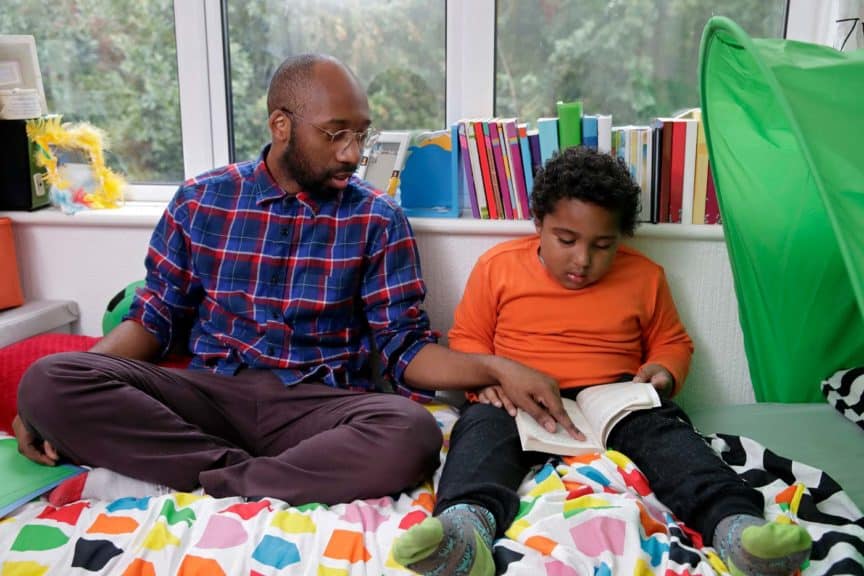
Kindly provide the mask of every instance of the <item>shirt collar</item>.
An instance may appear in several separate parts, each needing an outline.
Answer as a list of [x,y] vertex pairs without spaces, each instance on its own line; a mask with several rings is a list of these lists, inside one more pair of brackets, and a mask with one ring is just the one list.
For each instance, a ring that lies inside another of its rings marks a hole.
[[[288,194],[275,180],[269,171],[265,161],[272,145],[268,143],[262,150],[254,170],[253,177],[257,206],[267,202],[286,198]],[[304,190],[296,194],[296,199],[309,207],[316,215],[319,211],[322,201]],[[334,201],[341,202],[344,193],[342,189],[333,197]],[[353,179],[350,185],[354,184]]]

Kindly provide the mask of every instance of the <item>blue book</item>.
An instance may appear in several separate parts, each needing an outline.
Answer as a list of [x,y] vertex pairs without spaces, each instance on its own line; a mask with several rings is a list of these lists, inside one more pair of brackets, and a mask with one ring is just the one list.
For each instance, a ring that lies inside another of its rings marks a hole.
[[531,158],[530,146],[526,124],[519,124],[518,127],[519,142],[521,153],[521,158],[523,166],[523,171],[527,192],[530,199],[531,190],[533,190],[533,168]]
[[4,517],[21,506],[47,492],[65,480],[84,472],[85,468],[69,465],[46,466],[33,462],[18,452],[17,438],[11,437],[0,437],[0,518]]
[[537,123],[540,143],[541,161],[541,165],[545,166],[546,162],[556,153],[559,151],[559,142],[558,117],[537,118]]
[[586,115],[582,117],[582,139],[583,145],[594,150],[598,150],[598,117],[595,115]]

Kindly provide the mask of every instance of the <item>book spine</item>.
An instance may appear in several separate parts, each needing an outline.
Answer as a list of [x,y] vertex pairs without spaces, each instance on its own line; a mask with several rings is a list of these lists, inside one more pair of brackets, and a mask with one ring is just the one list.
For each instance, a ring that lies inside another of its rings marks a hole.
[[[491,166],[497,180],[497,193],[500,197],[505,219],[513,219],[513,215],[509,189],[501,148],[501,141],[497,123],[494,119],[487,122],[491,146],[492,156],[495,165]],[[493,188],[496,186],[493,182]]]
[[612,115],[597,115],[597,148],[599,152],[606,153],[610,153],[612,150],[611,136],[612,130]]
[[686,132],[686,124],[682,121],[676,120],[672,122],[672,152],[670,178],[669,222],[674,223],[680,223],[683,198],[683,183],[685,166]]
[[692,223],[697,224],[701,224],[705,223],[707,189],[708,164],[709,159],[703,124],[700,117],[698,119],[696,149],[696,162],[694,182],[694,195]]
[[533,170],[532,166],[530,144],[528,138],[528,134],[527,125],[521,123],[518,127],[519,140],[523,169],[524,180],[526,192],[526,199],[527,207],[525,212],[526,218],[530,216],[530,194],[533,188]]
[[480,211],[476,194],[473,172],[473,168],[470,156],[464,123],[460,122],[455,125],[455,136],[456,142],[453,147],[453,155],[457,159],[454,169],[456,176],[456,181],[459,186],[459,190],[465,190],[471,210],[472,217],[476,219],[481,218]]
[[594,115],[586,115],[582,117],[582,138],[584,146],[596,151],[599,149],[598,123],[598,116]]
[[706,189],[706,207],[705,224],[721,224],[722,222],[718,199],[711,167],[709,162]]
[[532,178],[536,173],[543,165],[542,152],[540,142],[539,130],[528,130],[527,133],[531,158],[532,170]]
[[503,205],[498,179],[496,167],[496,162],[491,142],[491,132],[488,121],[484,121],[480,123],[483,132],[491,184],[493,201],[495,202],[498,219],[506,219],[506,214]]
[[684,120],[686,127],[686,140],[685,147],[682,195],[681,223],[692,224],[693,216],[694,190],[696,159],[697,131],[697,121],[693,119]]
[[519,215],[520,219],[528,219],[530,213],[525,175],[523,169],[524,164],[523,161],[518,128],[515,120],[509,120],[504,123],[505,135],[507,139],[508,148],[512,162],[513,181],[515,187],[519,210]]
[[541,163],[544,167],[546,163],[555,153],[559,152],[558,118],[538,118],[537,123],[540,142]]
[[499,217],[493,189],[489,167],[489,159],[487,155],[486,138],[483,130],[482,121],[473,121],[472,124],[474,130],[475,140],[477,146],[479,167],[482,175],[484,192],[489,212],[489,219],[498,219]]
[[510,151],[504,127],[504,121],[498,120],[497,124],[501,145],[501,151],[502,161],[506,175],[506,181],[509,194],[512,211],[512,215],[514,219],[521,219],[521,209],[518,200],[518,192],[515,184],[513,162],[510,155]]
[[570,102],[557,102],[559,146],[561,150],[576,146],[580,146],[582,143],[581,122],[583,109],[582,102],[577,100]]

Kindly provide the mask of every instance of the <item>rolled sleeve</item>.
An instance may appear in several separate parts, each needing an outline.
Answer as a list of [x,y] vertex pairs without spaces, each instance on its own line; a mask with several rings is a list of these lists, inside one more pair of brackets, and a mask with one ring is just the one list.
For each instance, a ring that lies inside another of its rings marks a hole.
[[437,335],[431,330],[428,316],[421,307],[426,295],[426,289],[422,277],[417,247],[409,222],[397,207],[388,222],[372,240],[369,264],[361,292],[369,325],[374,335],[376,345],[381,356],[385,374],[391,378],[400,393],[411,397],[433,398],[435,393],[412,388],[404,383],[404,372],[408,365],[423,346],[437,341]]

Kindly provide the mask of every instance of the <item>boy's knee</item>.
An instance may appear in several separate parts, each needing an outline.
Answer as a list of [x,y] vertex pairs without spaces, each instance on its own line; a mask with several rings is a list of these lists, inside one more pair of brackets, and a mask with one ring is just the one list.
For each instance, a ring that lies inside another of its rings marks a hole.
[[460,434],[478,428],[501,430],[506,430],[515,429],[515,419],[505,410],[489,404],[479,403],[473,403],[464,408],[454,428],[454,434]]

